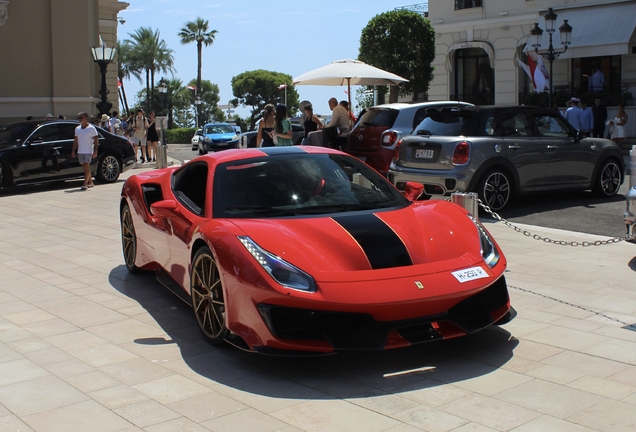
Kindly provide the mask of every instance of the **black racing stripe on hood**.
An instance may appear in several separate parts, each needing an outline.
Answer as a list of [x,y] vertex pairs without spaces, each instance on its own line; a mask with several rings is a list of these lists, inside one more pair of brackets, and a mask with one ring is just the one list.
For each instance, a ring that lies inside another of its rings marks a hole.
[[412,261],[406,247],[402,241],[388,225],[373,214],[362,214],[360,215],[354,215],[333,217],[333,220],[343,227],[356,240],[363,250],[367,257],[373,269],[378,269],[389,268],[413,265]]

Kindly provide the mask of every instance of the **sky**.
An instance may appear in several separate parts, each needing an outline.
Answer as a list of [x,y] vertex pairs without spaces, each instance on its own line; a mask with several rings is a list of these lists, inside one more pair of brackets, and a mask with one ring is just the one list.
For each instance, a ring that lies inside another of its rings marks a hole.
[[[340,0],[296,1],[235,0],[231,1],[157,0],[125,0],[131,5],[118,14],[126,23],[118,26],[118,40],[130,39],[129,35],[141,27],[149,27],[160,32],[160,36],[173,51],[175,76],[185,83],[196,78],[197,70],[196,43],[182,45],[177,34],[186,23],[200,17],[209,21],[210,29],[218,30],[212,46],[202,48],[202,78],[218,85],[220,90],[220,106],[235,98],[231,86],[231,78],[246,71],[262,69],[284,73],[296,77],[336,60],[357,58],[361,31],[375,15],[418,2],[411,0],[400,2],[385,0],[345,1]],[[346,87],[296,86],[301,101],[310,100],[317,114],[329,114],[328,99],[335,96],[338,100],[346,99]],[[133,77],[124,81],[127,96],[131,98],[146,85]],[[239,106],[235,112],[242,117],[250,116],[250,108]],[[355,88],[352,88],[352,104],[355,109]],[[158,74],[156,82],[163,77]]]

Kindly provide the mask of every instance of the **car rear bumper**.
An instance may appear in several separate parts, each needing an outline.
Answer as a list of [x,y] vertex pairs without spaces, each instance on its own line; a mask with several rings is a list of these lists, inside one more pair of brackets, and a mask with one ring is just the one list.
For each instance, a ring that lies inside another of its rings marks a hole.
[[443,195],[458,191],[468,191],[471,177],[465,170],[465,167],[459,167],[449,170],[432,170],[412,169],[400,167],[392,165],[388,173],[388,179],[400,189],[403,184],[410,181],[422,183],[425,187],[425,192],[430,195],[434,195],[439,194]]

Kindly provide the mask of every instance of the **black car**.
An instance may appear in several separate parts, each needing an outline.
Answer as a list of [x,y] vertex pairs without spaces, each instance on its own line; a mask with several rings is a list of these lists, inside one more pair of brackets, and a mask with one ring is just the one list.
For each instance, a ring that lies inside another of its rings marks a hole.
[[[83,178],[83,170],[76,157],[71,157],[71,153],[76,129],[80,122],[69,120],[38,120],[14,123],[0,126],[0,186],[7,187],[14,185],[79,178]],[[136,155],[133,145],[124,137],[112,134],[96,126],[99,136],[98,157],[91,162],[91,171],[98,181],[104,183],[115,182],[121,173],[134,166]]]

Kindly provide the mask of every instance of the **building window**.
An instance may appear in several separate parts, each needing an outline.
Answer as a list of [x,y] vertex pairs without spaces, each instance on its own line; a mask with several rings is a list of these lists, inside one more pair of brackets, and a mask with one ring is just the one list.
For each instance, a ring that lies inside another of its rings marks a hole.
[[467,9],[470,8],[483,7],[483,0],[455,0],[455,10]]
[[480,48],[469,48],[457,50],[455,56],[454,81],[454,86],[455,94],[451,95],[451,99],[469,102],[474,104],[487,105],[494,104],[495,85],[494,72],[490,65],[490,60],[487,52]]
[[[613,94],[620,93],[627,90],[621,86],[621,55],[609,56],[578,58],[572,59],[572,72],[573,88],[581,93],[598,93],[600,92]],[[591,79],[594,74],[601,75],[602,79],[595,78]]]

